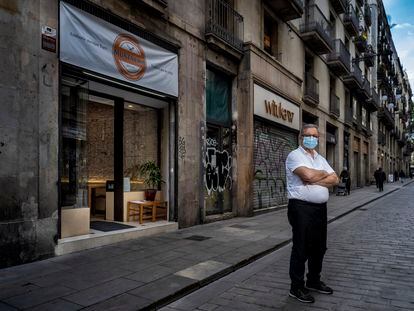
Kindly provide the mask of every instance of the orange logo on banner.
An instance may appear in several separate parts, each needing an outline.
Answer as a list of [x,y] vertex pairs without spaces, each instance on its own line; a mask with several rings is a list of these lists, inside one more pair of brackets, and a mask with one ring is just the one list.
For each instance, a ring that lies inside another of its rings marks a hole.
[[136,38],[128,34],[119,34],[116,38],[113,44],[113,55],[116,66],[118,70],[126,79],[135,81],[141,79],[145,73],[146,69],[145,53],[141,46]]

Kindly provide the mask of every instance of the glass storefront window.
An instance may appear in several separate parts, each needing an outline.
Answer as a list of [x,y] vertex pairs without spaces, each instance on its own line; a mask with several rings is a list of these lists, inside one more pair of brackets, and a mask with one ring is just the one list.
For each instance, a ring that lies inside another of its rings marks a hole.
[[90,207],[92,215],[103,215],[105,211],[105,193],[106,181],[114,179],[114,101],[89,94],[88,81],[66,77],[62,81],[61,100],[62,104],[61,153],[61,204],[63,208],[71,208]]
[[161,112],[153,108],[130,103],[124,103],[124,129],[123,133],[124,137],[123,143],[124,145],[124,177],[129,178],[130,186],[129,191],[141,191],[145,190],[146,186],[143,182],[142,176],[140,176],[138,171],[139,165],[149,161],[152,161],[158,164],[160,151],[159,140],[159,116]]

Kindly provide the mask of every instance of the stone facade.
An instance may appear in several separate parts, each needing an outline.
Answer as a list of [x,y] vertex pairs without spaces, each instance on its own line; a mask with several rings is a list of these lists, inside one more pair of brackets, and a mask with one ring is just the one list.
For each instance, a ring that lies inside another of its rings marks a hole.
[[[319,45],[309,40],[313,33],[306,33],[306,16],[310,11],[334,25],[334,33],[325,40],[341,39],[351,58],[345,67],[350,66],[352,58],[382,99],[383,95],[377,77],[380,56],[374,58],[374,67],[366,65],[366,52],[358,52],[354,42],[354,35],[349,34],[344,19],[350,8],[338,8],[347,1],[316,0],[316,6],[290,8],[291,17],[277,15],[280,10],[275,5],[290,5],[298,1],[232,0],[176,0],[172,1],[156,0],[131,1],[123,0],[91,0],[87,2],[98,6],[178,48],[179,88],[178,96],[174,101],[174,131],[170,132],[170,138],[177,145],[171,147],[176,159],[175,171],[177,186],[173,196],[178,206],[172,216],[182,228],[229,217],[253,215],[253,189],[255,148],[254,143],[254,85],[257,84],[300,108],[300,123],[313,121],[319,124],[320,134],[319,152],[327,157],[338,175],[346,164],[350,170],[353,188],[368,185],[377,166],[382,165],[387,172],[396,169],[408,169],[408,157],[412,150],[403,137],[394,134],[408,131],[409,126],[406,116],[411,109],[411,88],[394,51],[394,62],[399,83],[402,87],[402,95],[398,102],[401,113],[392,114],[396,126],[384,128],[383,116],[377,116],[377,110],[391,100],[375,101],[374,109],[365,102],[372,98],[371,91],[361,97],[361,91],[351,87],[342,74],[334,73],[329,61],[329,51],[323,54]],[[21,263],[53,255],[59,232],[58,183],[59,153],[59,54],[41,49],[41,27],[46,25],[58,30],[58,1],[46,0],[39,1],[7,0],[0,3],[1,43],[0,55],[5,62],[0,69],[0,93],[5,103],[3,112],[0,116],[0,185],[4,190],[0,196],[0,267]],[[214,69],[230,78],[231,136],[231,168],[230,173],[232,210],[223,214],[206,215],[205,168],[206,139],[209,124],[206,119],[206,77],[208,69]],[[376,52],[380,20],[385,15],[381,0],[352,0],[351,5],[361,13],[361,23],[366,24],[366,39]],[[228,8],[227,15],[234,18],[241,30],[232,24],[214,25],[210,15],[214,15],[213,3]],[[315,93],[309,94],[309,77],[306,72],[319,82]],[[386,144],[378,144],[380,130],[386,137]],[[365,14],[370,9],[372,25],[368,25]],[[272,126],[288,130],[276,122]],[[340,102],[333,108],[335,97]],[[318,96],[309,101],[307,95]],[[330,51],[334,50],[332,43],[328,43]],[[353,118],[353,98],[356,98]]]

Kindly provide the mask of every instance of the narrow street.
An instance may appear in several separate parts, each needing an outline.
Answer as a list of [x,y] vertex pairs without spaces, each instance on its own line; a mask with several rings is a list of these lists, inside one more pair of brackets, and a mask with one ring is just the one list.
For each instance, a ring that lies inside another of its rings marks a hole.
[[328,250],[324,261],[323,280],[334,289],[334,295],[313,294],[316,300],[315,304],[304,304],[288,297],[289,283],[288,269],[291,243],[281,249],[163,308],[162,311],[191,310],[340,310],[346,311],[359,310],[414,310],[414,231],[412,230],[414,221],[414,185],[411,184],[356,211],[330,224],[328,230]]

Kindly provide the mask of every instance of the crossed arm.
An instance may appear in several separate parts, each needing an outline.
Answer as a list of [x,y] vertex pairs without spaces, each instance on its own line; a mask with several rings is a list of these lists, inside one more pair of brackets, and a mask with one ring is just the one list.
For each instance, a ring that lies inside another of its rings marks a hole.
[[340,182],[339,181],[338,177],[335,172],[331,173],[327,173],[326,171],[322,170],[318,170],[302,166],[295,169],[294,173],[300,177],[305,184],[316,185],[322,186],[325,187],[331,187],[336,185]]

